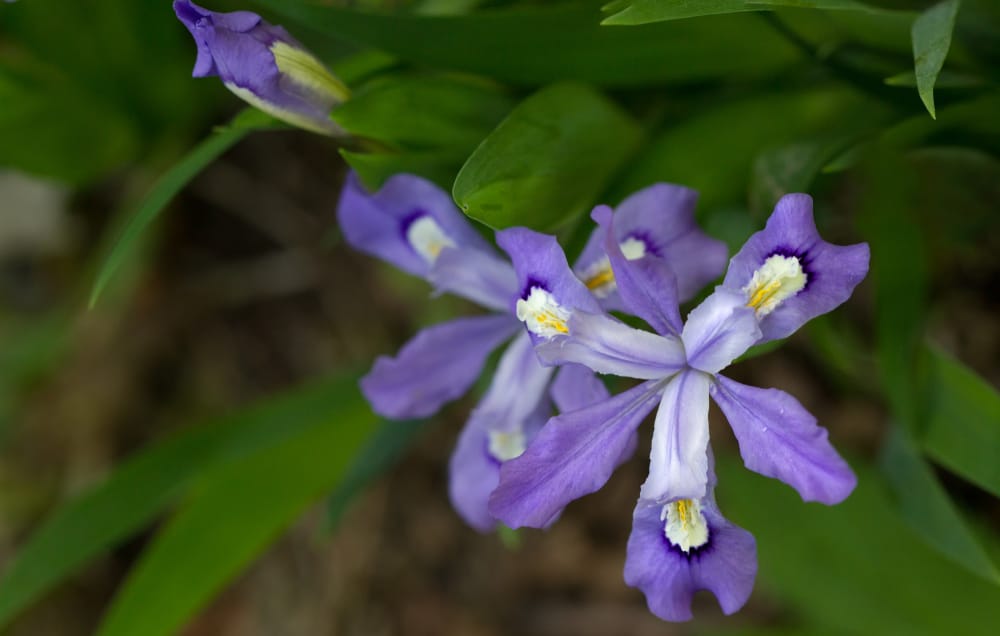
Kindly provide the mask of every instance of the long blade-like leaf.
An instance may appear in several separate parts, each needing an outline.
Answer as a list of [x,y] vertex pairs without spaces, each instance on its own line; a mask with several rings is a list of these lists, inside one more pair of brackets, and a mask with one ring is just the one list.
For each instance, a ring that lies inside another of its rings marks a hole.
[[934,86],[950,48],[955,21],[961,0],[945,0],[928,9],[915,20],[912,27],[912,37],[916,82],[919,95],[931,116],[936,118],[934,98]]

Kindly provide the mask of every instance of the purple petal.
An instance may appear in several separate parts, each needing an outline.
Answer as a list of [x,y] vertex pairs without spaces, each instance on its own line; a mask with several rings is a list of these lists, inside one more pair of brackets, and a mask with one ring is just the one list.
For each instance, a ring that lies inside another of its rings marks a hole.
[[491,532],[498,523],[488,510],[489,497],[499,482],[500,468],[501,464],[489,453],[489,432],[470,420],[464,428],[449,462],[449,495],[452,505],[465,522],[481,532]]
[[545,396],[554,368],[542,366],[534,352],[530,338],[527,333],[521,332],[516,336],[502,356],[496,370],[489,389],[473,416],[481,421],[484,428],[493,431],[507,431],[520,430],[523,423],[538,407]]
[[490,253],[478,249],[460,248],[444,248],[431,267],[428,277],[438,292],[450,292],[463,297],[489,309],[505,312],[510,311],[510,303],[517,293],[517,282],[515,273],[511,265]]
[[760,339],[760,329],[753,309],[746,306],[744,294],[719,287],[688,315],[681,337],[686,348],[688,364],[693,368],[713,374],[724,368]]
[[425,417],[434,413],[444,404],[462,395],[477,378],[490,352],[506,339],[517,332],[519,325],[507,315],[489,315],[458,319],[430,327],[421,331],[401,349],[395,358],[383,356],[377,359],[371,371],[361,379],[361,389],[375,411],[384,416],[397,419]]
[[496,239],[498,244],[511,258],[518,280],[518,288],[521,298],[527,298],[532,287],[540,287],[553,295],[559,304],[570,309],[576,309],[597,313],[601,311],[597,301],[582,282],[577,278],[569,267],[562,249],[554,237],[523,228],[511,228],[497,232]]
[[607,481],[625,453],[637,427],[655,405],[661,390],[659,382],[646,382],[606,401],[550,419],[522,456],[503,463],[500,484],[491,497],[489,506],[492,514],[510,527],[545,527],[570,501],[600,489]]
[[597,403],[610,398],[610,394],[602,381],[589,369],[583,365],[573,364],[567,364],[559,369],[551,386],[550,394],[558,410],[563,413],[577,410]]
[[665,335],[678,335],[682,327],[682,322],[679,314],[676,279],[667,262],[655,256],[647,256],[634,260],[628,260],[623,254],[615,231],[612,210],[606,206],[597,206],[591,216],[605,231],[604,246],[612,267],[618,292],[627,308],[633,313],[647,322],[658,332]]
[[682,369],[685,363],[684,348],[679,339],[667,337],[631,327],[607,315],[578,311],[572,314],[568,322],[569,335],[556,337],[536,344],[536,351],[540,359],[547,364],[574,363],[584,365],[595,372],[639,379],[663,379]]
[[713,397],[726,416],[737,438],[744,463],[750,470],[781,480],[796,489],[805,501],[817,501],[830,505],[843,501],[856,487],[856,476],[829,442],[827,430],[818,426],[815,418],[791,395],[775,389],[762,389],[741,384],[719,375],[712,391]]
[[702,499],[702,509],[709,527],[709,542],[686,553],[670,543],[664,533],[664,522],[659,518],[662,506],[649,504],[641,500],[634,511],[632,532],[628,542],[624,575],[626,583],[643,591],[651,612],[662,619],[670,621],[684,621],[692,619],[691,602],[695,591],[708,590],[716,596],[724,613],[731,614],[743,606],[751,594],[757,568],[755,540],[751,534],[722,517],[712,503]]
[[699,499],[706,495],[708,479],[708,443],[709,439],[708,416],[710,376],[699,371],[687,370],[672,378],[666,385],[656,418],[651,448],[649,474],[640,494],[643,499],[656,502],[685,498]]
[[432,264],[427,255],[422,255],[411,242],[408,233],[414,224],[428,218],[454,246],[475,249],[490,253],[491,249],[456,207],[447,193],[431,182],[415,175],[399,174],[388,179],[380,190],[373,194],[368,192],[352,171],[345,182],[337,208],[338,220],[347,242],[356,249],[382,259],[412,274],[427,278]]
[[869,264],[869,249],[866,243],[843,246],[833,245],[822,240],[815,226],[812,210],[812,198],[804,194],[789,194],[779,200],[763,231],[755,233],[732,259],[723,284],[727,288],[741,292],[768,258],[775,254],[798,258],[806,276],[806,286],[795,295],[784,300],[771,312],[761,318],[762,342],[787,337],[812,318],[830,311],[847,300],[855,288],[866,276]]
[[[727,250],[724,243],[710,237],[700,230],[695,221],[694,212],[697,194],[694,190],[677,185],[661,183],[640,190],[630,196],[614,209],[615,236],[620,244],[632,238],[644,241],[647,253],[664,259],[676,277],[679,300],[683,302],[691,298],[702,288],[721,274],[725,267]],[[576,270],[580,271],[597,262],[605,255],[604,240],[599,231],[595,231],[578,259]]]

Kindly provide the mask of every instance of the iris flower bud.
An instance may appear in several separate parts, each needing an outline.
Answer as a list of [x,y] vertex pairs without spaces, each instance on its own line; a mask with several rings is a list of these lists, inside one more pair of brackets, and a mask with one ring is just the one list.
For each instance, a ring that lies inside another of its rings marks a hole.
[[204,9],[187,0],[175,0],[173,6],[178,19],[188,28],[195,40],[198,48],[193,77],[219,76],[229,90],[255,107],[291,124],[317,133],[331,135],[339,130],[330,117],[330,111],[349,97],[349,89],[282,27],[269,24],[258,15],[247,11],[219,13]]

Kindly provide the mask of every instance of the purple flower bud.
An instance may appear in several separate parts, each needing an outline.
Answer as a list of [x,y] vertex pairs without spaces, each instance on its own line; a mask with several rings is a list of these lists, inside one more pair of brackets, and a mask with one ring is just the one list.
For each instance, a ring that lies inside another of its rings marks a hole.
[[173,7],[178,18],[192,34],[199,49],[193,72],[194,77],[218,76],[229,90],[255,107],[293,125],[322,134],[335,134],[339,129],[330,117],[330,111],[349,97],[349,89],[319,61],[281,27],[268,24],[259,15],[245,11],[218,13],[206,10],[187,0],[175,0]]

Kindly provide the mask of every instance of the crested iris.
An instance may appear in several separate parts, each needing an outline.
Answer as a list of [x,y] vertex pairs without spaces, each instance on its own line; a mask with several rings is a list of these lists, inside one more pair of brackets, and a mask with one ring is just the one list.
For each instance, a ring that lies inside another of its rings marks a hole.
[[[449,491],[454,507],[469,524],[482,531],[492,530],[497,522],[488,509],[489,496],[498,484],[501,467],[524,453],[552,411],[552,401],[560,411],[574,411],[608,399],[607,391],[593,373],[578,365],[568,365],[553,377],[554,369],[539,363],[532,340],[563,332],[567,316],[561,309],[562,302],[594,311],[623,307],[601,233],[595,232],[573,271],[555,243],[540,245],[533,258],[558,260],[560,276],[537,281],[526,296],[514,268],[477,234],[446,193],[429,182],[413,175],[395,175],[374,195],[365,191],[353,174],[349,177],[338,206],[338,218],[346,239],[353,246],[431,282],[439,292],[453,292],[495,313],[461,318],[427,328],[410,340],[395,357],[380,357],[360,386],[375,411],[392,419],[426,417],[466,392],[478,376],[491,351],[510,338],[488,390],[469,418],[450,461]],[[666,268],[676,259],[688,296],[721,273],[725,260],[725,246],[701,232],[693,220],[694,192],[685,188],[660,183],[630,196],[615,210],[618,232],[606,240],[629,251],[635,265],[655,260]],[[628,457],[634,449],[634,440],[623,445],[616,462]],[[529,326],[524,334],[520,320]]]
[[229,90],[253,106],[277,118],[299,127],[322,134],[335,134],[339,129],[330,117],[331,110],[350,96],[349,89],[282,27],[269,24],[258,15],[247,11],[219,13],[202,8],[187,0],[175,0],[173,7],[178,18],[194,37],[197,47],[197,57],[193,72],[194,77],[218,76]]

